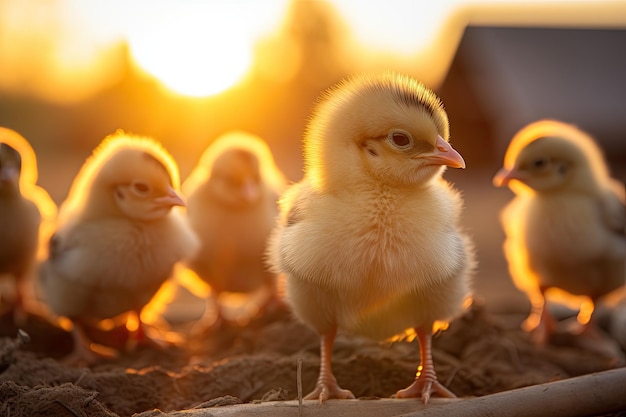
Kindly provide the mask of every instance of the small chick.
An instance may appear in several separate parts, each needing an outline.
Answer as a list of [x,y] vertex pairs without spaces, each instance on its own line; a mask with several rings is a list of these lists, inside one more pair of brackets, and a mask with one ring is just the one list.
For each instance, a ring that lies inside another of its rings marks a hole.
[[[219,296],[225,292],[249,294],[261,291],[265,292],[266,305],[276,299],[276,276],[268,270],[264,260],[266,242],[275,223],[278,212],[277,200],[285,185],[284,177],[274,162],[270,149],[261,138],[245,132],[233,131],[221,136],[206,149],[196,167],[182,186],[183,191],[187,198],[187,215],[191,226],[201,241],[201,248],[194,257],[188,260],[187,264],[202,280],[210,285],[212,298],[207,298],[207,302],[213,301],[217,305],[218,319],[214,323],[218,325],[223,317],[220,311]],[[206,313],[196,326],[196,330],[206,330],[214,319]],[[205,312],[210,312],[208,304]]]
[[442,177],[444,166],[464,168],[465,164],[460,154],[448,144],[449,130],[447,115],[439,98],[424,85],[411,78],[390,72],[374,76],[363,76],[343,81],[325,94],[310,119],[304,140],[305,175],[301,181],[289,188],[281,199],[281,218],[270,240],[269,259],[275,270],[286,275],[286,298],[297,316],[316,330],[321,336],[321,366],[316,388],[306,399],[353,398],[352,393],[339,387],[331,368],[331,356],[335,336],[338,329],[382,340],[413,328],[420,343],[420,363],[415,381],[411,386],[396,393],[396,397],[421,397],[425,404],[433,393],[448,397],[455,395],[437,381],[431,353],[431,336],[434,322],[449,320],[461,313],[469,296],[469,274],[474,262],[472,243],[458,228],[462,202],[460,196]]
[[19,153],[12,147],[5,143],[0,143],[0,237],[0,274],[11,274],[15,280],[16,290],[14,305],[17,315],[23,308],[24,297],[23,292],[23,281],[33,265],[37,249],[40,218],[39,212],[34,204],[22,196],[19,187],[19,178],[21,170],[21,159]]
[[25,320],[27,314],[40,314],[35,295],[32,277],[39,248],[40,236],[54,219],[56,215],[56,206],[45,190],[37,185],[37,164],[35,154],[27,140],[13,130],[0,127],[0,275],[10,275],[15,285],[15,296],[11,306],[16,322]]
[[197,238],[185,223],[181,214],[171,208],[185,204],[178,192],[179,178],[177,165],[168,152],[152,139],[131,136],[118,132],[104,140],[85,163],[72,184],[68,197],[60,208],[58,228],[50,241],[49,257],[41,267],[41,281],[47,303],[56,315],[68,318],[72,321],[75,350],[70,358],[74,361],[92,362],[98,358],[90,348],[83,328],[103,320],[130,313],[135,315],[141,329],[140,312],[170,275],[176,263],[193,254],[198,245]]
[[507,185],[517,195],[501,212],[501,220],[506,236],[504,250],[515,285],[529,297],[533,309],[523,326],[539,344],[546,343],[555,329],[556,323],[546,307],[546,293],[556,289],[570,296],[579,296],[579,308],[578,323],[585,326],[580,330],[588,329],[595,302],[601,297],[623,286],[626,281],[625,267],[626,257],[625,218],[623,193],[625,187],[611,178],[599,149],[591,137],[574,126],[553,120],[542,120],[526,126],[514,136],[505,154],[503,167],[494,178],[494,185],[501,187]]

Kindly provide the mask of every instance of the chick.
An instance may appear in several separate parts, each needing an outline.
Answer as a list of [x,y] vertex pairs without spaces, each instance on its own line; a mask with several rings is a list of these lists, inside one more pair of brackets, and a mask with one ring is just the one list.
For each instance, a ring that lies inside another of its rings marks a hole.
[[22,196],[19,187],[19,177],[21,169],[21,159],[19,153],[8,144],[0,143],[0,237],[0,274],[10,274],[15,282],[16,289],[14,303],[15,313],[19,315],[23,311],[24,295],[24,280],[34,263],[38,242],[38,231],[40,220],[39,212],[34,204]]
[[546,294],[558,289],[563,295],[578,296],[578,322],[583,326],[581,331],[588,327],[596,300],[625,285],[626,239],[624,234],[625,220],[623,186],[611,178],[601,152],[590,136],[573,126],[554,120],[541,120],[525,127],[514,136],[505,154],[503,167],[494,177],[494,185],[501,187],[507,185],[517,195],[501,212],[501,220],[506,236],[504,250],[515,285],[529,297],[533,309],[523,325],[538,343],[546,343],[557,324],[546,307]]
[[84,329],[102,320],[130,313],[138,320],[140,312],[170,275],[176,263],[193,254],[198,245],[197,239],[185,222],[181,214],[171,208],[185,204],[178,192],[179,176],[176,163],[163,147],[153,140],[117,132],[104,140],[85,163],[72,184],[68,197],[61,206],[58,227],[50,242],[49,255],[41,268],[41,281],[47,303],[56,315],[72,320],[75,349],[70,360],[90,362],[99,359],[90,348]]
[[35,154],[27,140],[13,130],[0,127],[0,275],[11,276],[15,287],[15,296],[11,306],[16,322],[23,322],[28,314],[42,314],[36,299],[32,277],[41,242],[40,235],[47,232],[56,215],[56,206],[45,190],[37,185],[37,164]]
[[[195,256],[188,260],[187,264],[202,280],[210,285],[212,297],[208,298],[204,317],[196,324],[196,331],[206,330],[212,322],[218,325],[223,317],[220,311],[219,296],[225,292],[248,294],[248,303],[252,305],[252,311],[276,300],[276,277],[268,269],[264,261],[264,254],[268,237],[275,223],[278,212],[277,200],[285,185],[284,177],[274,162],[270,149],[261,138],[245,132],[235,131],[222,135],[205,150],[197,166],[182,186],[183,191],[187,198],[187,215],[191,226],[201,240],[201,247]],[[218,320],[208,314],[211,300],[217,304]],[[253,293],[261,292],[266,303],[254,302]]]
[[431,354],[431,336],[434,322],[449,320],[461,313],[470,293],[469,274],[475,261],[471,241],[458,229],[462,202],[460,196],[442,177],[444,166],[465,168],[464,158],[448,143],[449,131],[447,115],[439,98],[425,86],[414,79],[393,73],[383,73],[344,80],[325,94],[310,119],[304,140],[305,173],[302,180],[288,189],[280,201],[281,216],[269,243],[269,260],[275,271],[286,274],[286,298],[296,315],[315,329],[321,335],[321,366],[316,388],[306,399],[353,398],[352,393],[339,387],[331,368],[333,342],[338,329],[379,339],[386,339],[413,328],[420,343],[421,361],[414,384],[396,393],[396,397],[421,397],[425,404],[433,393],[448,397],[455,395],[437,381]]

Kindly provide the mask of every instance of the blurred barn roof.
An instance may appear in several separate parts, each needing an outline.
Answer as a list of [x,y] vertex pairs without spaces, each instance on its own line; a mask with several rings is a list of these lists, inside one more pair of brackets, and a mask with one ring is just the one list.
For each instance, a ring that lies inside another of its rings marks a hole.
[[507,145],[514,133],[526,124],[542,118],[556,118],[576,125],[594,136],[603,148],[615,177],[619,169],[623,175],[626,156],[626,35],[626,29],[608,28],[571,28],[468,26],[465,30],[447,76],[440,88],[439,92],[448,110],[452,127],[452,139],[470,160],[479,165],[495,169],[500,162]]

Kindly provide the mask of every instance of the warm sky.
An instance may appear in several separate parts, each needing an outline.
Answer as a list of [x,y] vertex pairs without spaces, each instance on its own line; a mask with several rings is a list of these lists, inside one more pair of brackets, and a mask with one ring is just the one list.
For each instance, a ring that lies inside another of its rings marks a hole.
[[[80,98],[110,81],[116,72],[111,56],[111,46],[125,40],[135,62],[143,71],[157,79],[168,88],[179,93],[194,96],[205,96],[218,93],[237,83],[252,66],[253,52],[260,39],[274,36],[289,9],[290,0],[223,0],[213,1],[171,0],[0,0],[0,64],[3,70],[0,76],[0,89],[26,88],[31,92],[59,98],[58,88],[69,101]],[[372,54],[379,53],[409,56],[419,54],[431,46],[450,20],[461,11],[487,4],[476,0],[441,0],[424,2],[400,0],[365,2],[358,0],[315,0],[333,5],[347,28],[346,42],[351,42],[351,50],[366,50]],[[488,4],[494,10],[500,10],[506,4],[522,4],[526,9],[554,4],[596,4],[613,2],[583,1],[569,1],[513,2],[509,0],[491,0]],[[593,19],[593,16],[579,16],[578,20]],[[548,12],[539,16],[545,19]],[[553,14],[549,19],[558,20]],[[523,13],[516,18],[523,19]]]

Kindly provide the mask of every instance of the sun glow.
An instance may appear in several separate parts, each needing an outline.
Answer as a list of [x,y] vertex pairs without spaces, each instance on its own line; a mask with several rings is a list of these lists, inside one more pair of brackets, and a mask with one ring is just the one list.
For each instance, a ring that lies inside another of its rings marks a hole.
[[[170,90],[193,96],[213,95],[233,87],[250,73],[259,73],[276,80],[288,80],[298,70],[300,63],[309,53],[298,44],[298,34],[303,26],[317,30],[309,40],[308,46],[313,47],[323,38],[324,23],[304,14],[281,31],[281,24],[289,14],[289,4],[308,2],[300,0],[106,0],[0,0],[0,90],[31,94],[54,102],[78,102],[115,85],[127,74],[127,49],[131,54],[135,66]],[[353,71],[380,66],[406,68],[422,74],[422,81],[436,86],[442,80],[467,23],[483,25],[531,25],[623,26],[622,1],[603,2],[603,8],[584,0],[548,0],[522,3],[511,0],[443,0],[435,2],[408,2],[404,0],[388,0],[384,2],[365,2],[357,0],[323,0],[333,7],[346,31],[332,33],[333,42],[343,43],[342,53]],[[567,7],[558,7],[557,3],[567,3]]]
[[126,31],[130,51],[136,64],[145,72],[153,76],[169,89],[184,95],[200,97],[214,95],[230,88],[242,79],[248,72],[252,65],[254,47],[260,36],[273,28],[280,17],[284,1],[277,1],[262,4],[248,1],[218,2],[179,2],[174,5],[166,2],[147,5],[144,9],[149,11],[143,19],[131,22]]
[[152,21],[139,31],[131,30],[128,37],[130,49],[134,59],[140,68],[157,78],[170,89],[186,95],[197,96],[212,95],[226,89],[241,79],[248,69],[252,59],[252,52],[244,35],[223,27],[226,20],[215,15],[209,15],[212,21],[207,21],[207,17],[190,12],[188,16],[176,16],[166,21]]
[[348,22],[358,43],[365,45],[371,50],[383,50],[410,55],[421,51],[433,38],[452,9],[462,1],[458,0],[443,0],[436,2],[406,2],[406,0],[388,0],[384,2],[371,2],[365,3],[355,0],[333,0],[333,3],[342,17]]

